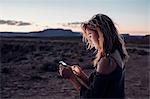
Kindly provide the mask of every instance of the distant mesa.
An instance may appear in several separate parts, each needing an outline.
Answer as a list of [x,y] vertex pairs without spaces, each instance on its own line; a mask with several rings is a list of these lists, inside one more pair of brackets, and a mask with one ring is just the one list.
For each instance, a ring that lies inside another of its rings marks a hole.
[[65,36],[81,36],[81,33],[79,32],[74,32],[70,30],[58,29],[44,29],[46,30],[35,32],[0,32],[0,36],[9,37],[18,37],[16,36],[22,37],[20,36],[27,37],[52,37],[63,36],[67,37]]
[[150,35],[146,35],[142,36],[136,35],[122,34],[120,34],[124,37],[123,38],[126,43],[130,42],[131,43],[144,44],[149,44],[150,42],[149,43],[150,39]]
[[[44,29],[46,30],[35,32],[0,32],[0,36],[3,37],[80,37],[81,35],[81,33],[79,32],[73,32],[72,30],[66,29]],[[144,43],[149,41],[150,37],[150,35],[140,36],[133,35],[129,35],[129,33],[124,33],[126,34],[121,34],[123,37],[126,43],[127,42],[140,42],[142,41]]]

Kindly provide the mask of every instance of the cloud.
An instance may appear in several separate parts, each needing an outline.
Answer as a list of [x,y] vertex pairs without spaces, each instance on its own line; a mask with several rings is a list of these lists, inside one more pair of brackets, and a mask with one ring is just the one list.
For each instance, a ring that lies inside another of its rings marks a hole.
[[66,27],[76,27],[81,26],[79,25],[83,22],[70,22],[66,23],[61,24]]
[[11,25],[20,26],[24,26],[33,25],[31,23],[27,22],[20,21],[10,20],[1,20],[0,18],[0,25]]
[[69,22],[68,25],[80,25],[82,23],[80,22]]

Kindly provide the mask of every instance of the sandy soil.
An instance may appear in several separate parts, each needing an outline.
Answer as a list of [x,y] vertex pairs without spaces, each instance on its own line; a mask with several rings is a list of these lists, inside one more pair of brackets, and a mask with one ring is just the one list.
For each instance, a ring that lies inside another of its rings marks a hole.
[[[68,41],[60,40],[49,40],[29,39],[1,39],[1,63],[0,67],[1,85],[0,94],[2,99],[63,99],[79,99],[79,94],[73,87],[69,82],[69,81],[60,77],[57,70],[58,61],[62,59],[66,61],[67,63],[72,64],[79,64],[89,76],[92,71],[93,71],[92,66],[92,60],[94,56],[91,51],[87,51],[84,44],[82,44],[81,40],[66,40]],[[130,58],[126,65],[125,86],[125,93],[127,99],[147,99],[150,97],[149,74],[150,68],[148,59],[149,59],[148,51],[131,49],[127,51],[129,51]]]

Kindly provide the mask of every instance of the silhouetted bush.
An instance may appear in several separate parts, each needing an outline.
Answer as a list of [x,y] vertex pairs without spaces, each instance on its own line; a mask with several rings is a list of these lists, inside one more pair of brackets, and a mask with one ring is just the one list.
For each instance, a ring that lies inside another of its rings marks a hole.
[[6,68],[2,68],[1,72],[6,74],[10,73],[10,69],[5,67]]
[[31,75],[31,78],[29,79],[34,80],[42,80],[43,78],[41,76],[37,75]]
[[139,50],[136,52],[140,55],[149,55],[149,52],[147,52],[143,50]]
[[53,72],[58,70],[58,64],[49,62],[44,63],[40,68],[42,71],[46,71],[46,72],[50,71]]
[[55,58],[54,63],[59,63],[59,61],[62,61],[60,59],[56,59]]
[[84,61],[83,58],[79,58],[78,60],[79,62],[83,62]]
[[133,53],[141,55],[149,55],[149,52],[142,50],[132,49],[128,49],[126,50],[130,53]]
[[28,60],[28,58],[24,57],[19,57],[13,61],[18,62],[24,60]]

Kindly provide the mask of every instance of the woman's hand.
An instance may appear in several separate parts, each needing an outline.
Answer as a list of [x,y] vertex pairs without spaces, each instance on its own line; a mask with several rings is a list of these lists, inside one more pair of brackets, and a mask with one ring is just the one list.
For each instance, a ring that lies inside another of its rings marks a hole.
[[88,76],[87,76],[85,72],[84,74],[84,72],[78,65],[74,65],[70,67],[72,68],[74,74],[78,76],[85,84],[84,85],[86,84],[87,86],[89,82],[88,80]]
[[59,74],[64,78],[69,79],[74,76],[74,74],[71,67],[64,67],[64,66],[60,64],[59,67]]
[[81,76],[82,70],[78,65],[74,65],[72,66],[71,67],[71,68],[74,74],[78,75],[76,76]]

